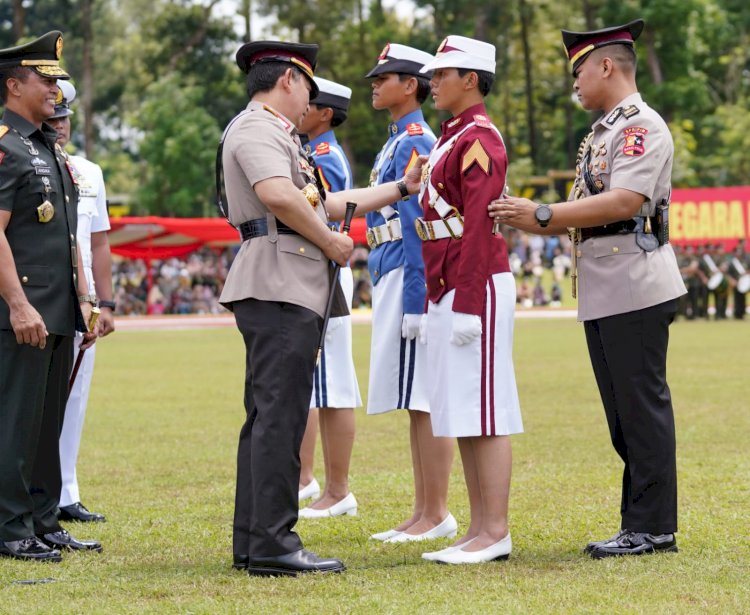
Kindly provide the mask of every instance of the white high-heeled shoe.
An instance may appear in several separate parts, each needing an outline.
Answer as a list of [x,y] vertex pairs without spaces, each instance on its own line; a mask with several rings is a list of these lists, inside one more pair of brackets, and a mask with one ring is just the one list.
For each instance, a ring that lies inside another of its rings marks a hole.
[[422,533],[413,535],[402,531],[383,542],[388,543],[399,543],[428,540],[447,537],[452,538],[456,536],[457,530],[457,522],[451,513],[448,513],[447,517],[439,524],[430,530]]
[[373,534],[369,537],[372,539],[382,541],[386,541],[391,538],[401,533],[399,530],[393,529]]
[[325,509],[315,509],[308,507],[301,509],[298,514],[298,518],[317,518],[341,516],[344,515],[353,516],[357,516],[357,502],[351,491],[345,498]]
[[503,560],[508,558],[512,550],[512,542],[510,532],[508,535],[496,543],[481,550],[472,552],[466,551],[462,548],[437,556],[432,560],[440,563],[451,564],[474,564],[487,562],[495,560]]
[[431,561],[435,561],[440,556],[461,549],[475,540],[475,538],[473,538],[459,545],[453,545],[441,550],[436,551],[432,552],[427,552],[422,554],[423,559]]
[[311,498],[319,499],[320,493],[320,485],[314,477],[311,482],[306,485],[306,486],[299,490],[298,495],[298,501],[302,501]]

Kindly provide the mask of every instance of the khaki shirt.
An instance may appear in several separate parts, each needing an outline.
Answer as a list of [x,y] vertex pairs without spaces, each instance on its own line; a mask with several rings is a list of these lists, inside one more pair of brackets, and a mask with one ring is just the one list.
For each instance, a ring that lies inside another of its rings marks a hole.
[[[650,252],[643,251],[636,243],[636,235],[631,233],[589,238],[577,247],[579,300],[578,320],[585,321],[633,311],[656,305],[678,297],[687,292],[672,248],[668,243]],[[670,196],[674,147],[671,135],[663,119],[636,93],[622,100],[610,114],[599,119],[592,127],[590,170],[597,187],[605,192],[618,187],[642,194],[647,198],[637,215],[654,216],[657,202]],[[591,195],[582,179],[582,169],[577,169],[576,187],[583,188],[583,197]]]
[[[250,298],[261,300],[286,302],[303,306],[323,316],[328,293],[328,274],[329,262],[318,246],[299,235],[277,234],[276,219],[254,191],[255,183],[273,177],[288,177],[298,189],[314,182],[313,171],[301,150],[295,127],[290,121],[263,104],[251,101],[246,108],[229,127],[224,142],[223,163],[229,218],[235,226],[252,219],[267,218],[269,235],[244,241],[232,264],[219,301],[230,310],[232,302]],[[327,222],[325,207],[322,203],[315,210],[322,221]]]

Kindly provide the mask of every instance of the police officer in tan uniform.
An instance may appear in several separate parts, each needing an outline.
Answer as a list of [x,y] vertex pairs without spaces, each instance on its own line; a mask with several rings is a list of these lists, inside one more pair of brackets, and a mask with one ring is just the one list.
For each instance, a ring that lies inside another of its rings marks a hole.
[[294,575],[306,572],[338,572],[345,569],[341,560],[322,558],[302,548],[298,535],[293,530],[298,514],[299,452],[310,402],[316,351],[328,294],[330,260],[345,266],[354,247],[350,238],[327,227],[328,212],[333,220],[343,218],[346,201],[356,202],[363,213],[419,190],[420,164],[406,178],[373,188],[332,193],[325,201],[315,186],[313,171],[304,154],[296,130],[318,88],[313,79],[318,45],[260,41],[243,45],[236,54],[237,64],[247,75],[248,106],[227,126],[220,148],[229,221],[238,228],[244,241],[231,267],[220,300],[235,316],[246,345],[245,405],[247,418],[240,434],[233,542],[234,565],[256,575]]
[[621,529],[612,539],[589,543],[585,550],[595,558],[676,550],[677,490],[673,409],[665,374],[669,327],[676,313],[678,298],[686,292],[672,248],[668,242],[668,212],[674,144],[664,120],[640,98],[635,82],[636,62],[634,44],[645,23],[638,20],[625,25],[592,32],[562,32],[575,81],[574,88],[584,109],[604,111],[581,146],[574,189],[569,202],[542,206],[521,198],[504,198],[490,204],[490,215],[514,227],[540,234],[560,234],[568,228],[575,229],[575,250],[579,296],[578,317],[584,324],[590,357],[610,429],[613,445],[625,464],[622,484]]

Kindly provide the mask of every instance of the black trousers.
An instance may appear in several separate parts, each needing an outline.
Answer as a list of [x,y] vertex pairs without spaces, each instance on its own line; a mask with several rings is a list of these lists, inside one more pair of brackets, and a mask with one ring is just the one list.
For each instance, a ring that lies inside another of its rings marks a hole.
[[741,293],[735,288],[733,292],[733,315],[735,319],[744,319],[746,311],[746,297],[745,293]]
[[604,407],[614,448],[625,464],[622,481],[621,517],[623,529],[656,534],[672,533],[677,530],[677,487],[674,418],[670,392],[666,379],[666,362],[670,324],[673,320],[677,309],[677,299],[645,309],[585,322],[586,337],[592,365]]
[[311,398],[316,349],[323,320],[313,311],[293,304],[249,299],[232,303],[237,325],[244,338],[246,350],[245,408],[246,420],[240,433],[237,461],[237,478],[233,536],[234,555],[271,556],[294,552],[302,548],[302,542],[293,530],[298,518],[298,496],[300,469],[299,452],[307,421]]
[[18,344],[13,331],[1,330],[0,335],[0,540],[9,541],[60,530],[57,515],[62,484],[59,451],[59,441],[68,393],[68,383],[73,361],[73,336],[49,335],[44,351],[26,344]]

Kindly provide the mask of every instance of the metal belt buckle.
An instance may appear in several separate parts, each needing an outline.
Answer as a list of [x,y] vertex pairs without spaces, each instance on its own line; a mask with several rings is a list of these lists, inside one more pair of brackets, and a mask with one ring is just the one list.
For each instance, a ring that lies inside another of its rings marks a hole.
[[[396,218],[387,222],[387,229],[391,240],[398,240],[403,239],[400,232],[400,220]],[[394,232],[396,225],[399,225],[399,228],[397,232]]]
[[415,226],[417,234],[422,241],[428,241],[428,237],[426,233],[423,225],[426,224],[420,217],[415,220]]
[[370,249],[374,249],[375,248],[377,244],[376,244],[374,235],[373,230],[369,229],[366,232],[366,237],[368,245]]

